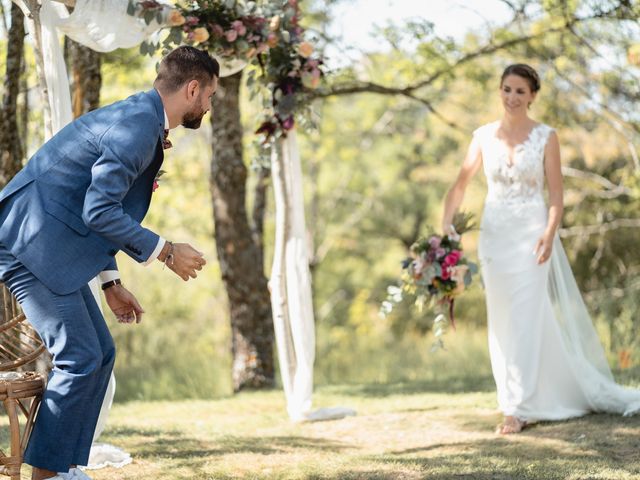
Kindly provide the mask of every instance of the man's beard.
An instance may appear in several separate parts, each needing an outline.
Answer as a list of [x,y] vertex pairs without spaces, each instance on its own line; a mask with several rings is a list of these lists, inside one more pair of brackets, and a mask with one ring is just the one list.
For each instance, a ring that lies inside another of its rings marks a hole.
[[200,127],[202,119],[206,112],[202,111],[199,113],[189,112],[184,115],[183,119],[182,124],[185,128],[192,129],[197,129]]

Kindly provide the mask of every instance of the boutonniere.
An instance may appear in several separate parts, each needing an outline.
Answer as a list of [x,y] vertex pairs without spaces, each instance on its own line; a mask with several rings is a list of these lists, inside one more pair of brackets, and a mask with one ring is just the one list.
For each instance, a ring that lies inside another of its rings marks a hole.
[[167,172],[164,170],[159,170],[155,178],[153,183],[152,192],[154,192],[159,188],[160,184],[160,178]]

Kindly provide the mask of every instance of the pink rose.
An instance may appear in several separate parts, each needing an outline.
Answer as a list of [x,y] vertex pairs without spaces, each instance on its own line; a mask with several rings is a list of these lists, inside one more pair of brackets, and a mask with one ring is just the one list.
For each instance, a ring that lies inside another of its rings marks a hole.
[[235,30],[227,30],[225,33],[226,40],[229,42],[233,42],[237,39],[238,35],[238,32]]
[[432,249],[436,249],[440,247],[441,240],[440,238],[436,236],[433,236],[429,238],[428,242],[430,246]]
[[232,28],[237,32],[239,36],[244,36],[246,33],[246,28],[242,21],[238,20],[232,22]]
[[214,24],[211,28],[213,34],[218,38],[223,36],[224,34],[224,30],[220,25],[216,24]]
[[440,247],[438,247],[435,251],[436,260],[437,259],[439,259],[445,256],[446,255],[446,251],[444,248]]
[[269,33],[267,37],[267,45],[272,48],[276,47],[278,43],[278,38],[276,34],[274,33]]
[[187,25],[194,26],[198,24],[199,22],[199,21],[198,17],[192,16],[187,16],[185,20]]
[[444,265],[451,266],[453,266],[457,264],[461,257],[461,252],[457,250],[454,250],[451,252],[445,257],[444,261]]

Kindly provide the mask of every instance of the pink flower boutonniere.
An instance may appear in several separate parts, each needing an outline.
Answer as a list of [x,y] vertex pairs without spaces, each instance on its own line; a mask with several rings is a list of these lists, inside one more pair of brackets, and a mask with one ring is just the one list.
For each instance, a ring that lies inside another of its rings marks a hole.
[[159,188],[160,184],[160,178],[167,172],[164,170],[159,170],[154,180],[152,188],[152,192],[154,192]]

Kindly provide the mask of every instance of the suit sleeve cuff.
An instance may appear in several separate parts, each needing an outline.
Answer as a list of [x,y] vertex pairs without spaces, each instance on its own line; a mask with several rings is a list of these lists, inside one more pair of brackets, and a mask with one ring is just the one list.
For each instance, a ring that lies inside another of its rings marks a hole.
[[146,266],[150,265],[153,261],[157,259],[163,248],[166,241],[164,238],[161,237],[160,236],[156,247],[150,256],[142,265]]
[[104,284],[105,283],[116,279],[120,279],[120,274],[118,270],[106,270],[99,273],[98,276],[100,284]]

